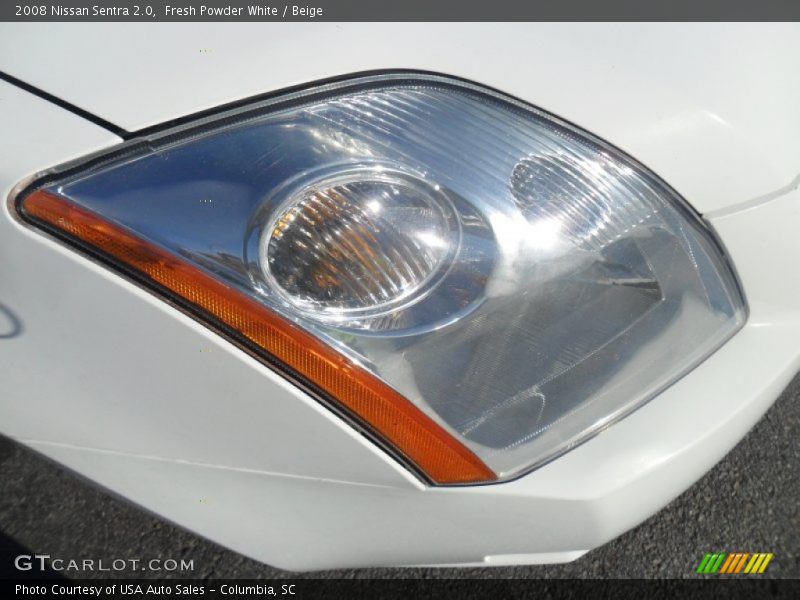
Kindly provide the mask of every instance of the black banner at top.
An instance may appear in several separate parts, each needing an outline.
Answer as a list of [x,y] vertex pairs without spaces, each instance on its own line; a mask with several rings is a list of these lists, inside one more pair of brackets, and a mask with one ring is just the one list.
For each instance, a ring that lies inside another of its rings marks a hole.
[[164,22],[199,22],[203,21],[254,22],[314,21],[341,22],[378,22],[382,21],[449,22],[559,21],[800,21],[800,0],[790,0],[384,0],[300,0],[296,2],[243,0],[212,1],[176,0],[172,2],[156,2],[145,0],[101,0],[52,2],[12,0],[0,3],[0,21],[15,22],[85,22],[97,21]]

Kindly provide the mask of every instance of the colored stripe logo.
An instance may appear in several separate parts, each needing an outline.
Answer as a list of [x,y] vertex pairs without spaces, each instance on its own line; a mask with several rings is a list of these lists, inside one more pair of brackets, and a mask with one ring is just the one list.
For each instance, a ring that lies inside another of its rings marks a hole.
[[696,570],[697,574],[763,574],[774,555],[772,553],[706,553]]

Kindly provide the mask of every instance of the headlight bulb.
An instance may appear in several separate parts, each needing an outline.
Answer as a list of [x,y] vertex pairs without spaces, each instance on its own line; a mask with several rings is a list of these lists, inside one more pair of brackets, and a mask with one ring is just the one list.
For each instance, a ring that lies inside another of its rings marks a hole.
[[259,260],[266,279],[285,300],[315,318],[334,321],[366,314],[373,316],[386,313],[410,302],[433,287],[456,253],[459,240],[459,228],[453,209],[443,194],[422,179],[404,174],[368,169],[324,179],[304,186],[292,195],[274,219],[265,227],[260,246]]

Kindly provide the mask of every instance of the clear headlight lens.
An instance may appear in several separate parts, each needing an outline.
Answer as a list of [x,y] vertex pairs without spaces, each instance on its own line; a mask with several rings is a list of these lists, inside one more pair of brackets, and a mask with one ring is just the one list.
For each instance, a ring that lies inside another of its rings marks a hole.
[[[259,348],[345,412],[436,483],[466,483],[510,478],[557,456],[636,408],[698,364],[744,324],[745,304],[722,252],[706,225],[656,176],[607,144],[551,116],[484,89],[439,77],[399,75],[360,78],[282,97],[130,143],[112,155],[50,178],[22,200],[21,213],[32,221],[72,237],[164,287]],[[321,346],[311,358],[270,330],[247,333],[257,325],[223,307],[216,294],[237,294]],[[168,278],[188,267],[224,286],[224,290],[196,292]],[[45,196],[67,203],[50,214],[36,200]],[[322,356],[342,367],[335,373],[308,362]],[[150,262],[129,257],[146,246]],[[369,394],[353,387],[354,372]]]

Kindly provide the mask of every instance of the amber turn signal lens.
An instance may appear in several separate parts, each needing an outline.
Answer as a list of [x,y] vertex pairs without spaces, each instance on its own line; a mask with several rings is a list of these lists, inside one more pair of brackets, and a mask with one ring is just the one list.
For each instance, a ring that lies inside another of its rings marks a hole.
[[403,396],[357,365],[302,329],[284,319],[274,311],[217,280],[178,257],[81,208],[58,196],[39,190],[29,195],[22,202],[22,215],[45,223],[112,258],[176,295],[248,340],[257,348],[309,382],[360,420],[436,484],[459,484],[494,481],[497,476],[479,458]]

